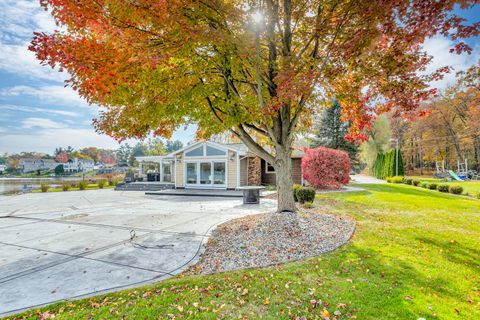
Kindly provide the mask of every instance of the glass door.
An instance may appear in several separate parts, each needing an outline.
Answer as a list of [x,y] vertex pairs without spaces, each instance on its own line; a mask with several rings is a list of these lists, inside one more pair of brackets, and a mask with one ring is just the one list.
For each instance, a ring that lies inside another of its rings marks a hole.
[[212,183],[212,181],[211,162],[201,162],[200,165],[200,184],[203,185],[211,185]]
[[213,162],[213,184],[216,185],[225,185],[226,179],[226,167],[225,162]]
[[192,186],[215,187],[224,187],[226,184],[226,161],[201,161],[195,162],[191,161],[186,163],[186,184]]
[[198,184],[197,168],[197,163],[193,162],[187,162],[186,167],[186,183],[189,184]]

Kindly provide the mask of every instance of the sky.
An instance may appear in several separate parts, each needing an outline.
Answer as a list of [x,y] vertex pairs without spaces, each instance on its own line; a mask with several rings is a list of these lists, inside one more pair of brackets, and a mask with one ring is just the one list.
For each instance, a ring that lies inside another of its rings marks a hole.
[[[69,87],[63,87],[67,75],[40,65],[33,53],[27,50],[34,31],[52,32],[56,27],[51,16],[39,7],[38,0],[0,0],[0,153],[14,153],[29,151],[52,153],[56,147],[64,147],[71,146],[76,149],[91,146],[114,149],[120,145],[110,137],[97,134],[90,123],[98,111],[98,107],[89,105],[83,100]],[[480,38],[470,39],[469,44],[475,49],[471,55],[460,55],[450,54],[449,49],[454,45],[450,40],[438,36],[426,41],[423,48],[435,58],[427,71],[432,71],[447,64],[454,68],[454,72],[448,75],[442,80],[431,85],[442,89],[455,81],[455,72],[466,69],[480,59]],[[195,126],[189,126],[176,131],[172,139],[179,139],[185,144],[193,140],[195,136]],[[470,21],[477,21],[480,16],[480,9],[478,6],[472,10],[458,12]],[[137,141],[127,141],[131,144]]]

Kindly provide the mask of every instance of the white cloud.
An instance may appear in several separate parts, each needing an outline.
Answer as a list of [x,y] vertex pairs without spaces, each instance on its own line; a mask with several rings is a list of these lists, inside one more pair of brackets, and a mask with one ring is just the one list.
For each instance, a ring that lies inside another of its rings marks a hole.
[[0,33],[3,35],[10,34],[9,40],[14,41],[22,38],[31,37],[33,31],[52,32],[56,27],[53,19],[50,14],[42,9],[38,1],[26,0],[2,0],[0,3]]
[[5,111],[15,111],[27,113],[41,113],[46,114],[44,113],[63,116],[73,117],[77,117],[81,115],[80,114],[76,112],[63,110],[34,107],[25,106],[13,105],[0,105],[0,110]]
[[57,85],[44,86],[38,87],[34,87],[22,85],[19,85],[8,88],[0,89],[0,96],[28,96],[33,97],[45,102],[58,104],[62,104],[66,106],[70,106],[89,107],[88,103],[83,99],[71,88]]
[[13,134],[8,133],[0,135],[0,153],[7,152],[12,153],[16,153],[24,151],[34,151],[51,153],[56,147],[63,146],[71,146],[76,149],[92,146],[109,149],[115,149],[120,146],[115,140],[105,135],[100,135],[91,129],[83,129],[62,128],[58,129],[39,129],[36,133]]
[[31,117],[23,120],[22,121],[22,128],[29,129],[33,128],[50,129],[60,129],[65,127],[62,123],[56,122],[50,119],[44,118]]
[[469,67],[477,62],[480,57],[480,51],[476,47],[470,55],[466,54],[458,55],[454,53],[450,53],[449,50],[454,46],[454,42],[441,36],[436,36],[426,41],[423,47],[429,55],[433,56],[433,60],[427,67],[426,73],[431,73],[442,67],[449,66],[454,68],[450,73],[445,75],[444,79],[431,83],[431,86],[436,88],[443,89],[449,85],[453,85],[455,82],[455,76],[458,71],[466,70]]
[[0,70],[13,74],[23,76],[30,78],[60,82],[62,82],[67,79],[68,73],[60,73],[54,70],[49,67],[40,65],[40,62],[36,58],[33,52],[28,51],[28,43],[18,44],[10,44],[0,43]]

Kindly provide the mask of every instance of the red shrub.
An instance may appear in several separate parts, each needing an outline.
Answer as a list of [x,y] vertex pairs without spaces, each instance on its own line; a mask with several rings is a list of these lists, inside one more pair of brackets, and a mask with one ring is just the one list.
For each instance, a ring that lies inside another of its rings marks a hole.
[[314,149],[305,149],[305,154],[301,162],[302,172],[304,179],[317,189],[340,189],[344,185],[348,184],[349,180],[350,166],[350,160],[348,154],[342,151],[323,147],[319,147]]

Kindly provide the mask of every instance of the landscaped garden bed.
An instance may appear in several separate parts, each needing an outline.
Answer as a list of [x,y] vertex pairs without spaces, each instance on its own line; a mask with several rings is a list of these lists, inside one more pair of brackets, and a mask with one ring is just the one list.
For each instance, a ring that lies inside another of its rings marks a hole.
[[313,212],[301,211],[296,213],[290,212],[258,214],[229,221],[217,227],[213,232],[200,262],[189,271],[193,273],[207,274],[232,270],[267,266],[307,258],[331,251],[346,243],[351,237],[355,228],[355,222],[351,219],[334,215]]

